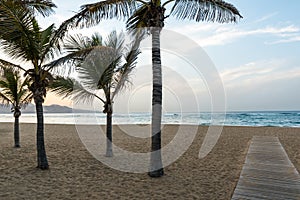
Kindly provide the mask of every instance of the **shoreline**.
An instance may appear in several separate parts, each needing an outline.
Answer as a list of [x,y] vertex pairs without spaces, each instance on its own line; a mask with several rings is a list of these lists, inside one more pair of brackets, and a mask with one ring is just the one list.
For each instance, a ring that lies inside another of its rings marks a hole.
[[[35,168],[36,164],[35,124],[20,123],[21,149],[13,149],[13,123],[0,123],[0,199],[36,199],[40,198],[47,199],[114,199],[118,198],[129,199],[147,199],[151,198],[158,199],[182,198],[187,199],[230,199],[238,180],[245,158],[251,138],[255,135],[269,135],[278,137],[295,167],[300,171],[300,129],[296,128],[266,127],[241,127],[229,126],[223,127],[222,134],[214,149],[203,159],[198,159],[198,153],[208,128],[208,126],[180,125],[182,129],[188,131],[190,126],[198,129],[194,141],[180,158],[165,168],[165,176],[158,179],[149,178],[146,172],[140,174],[124,172],[110,168],[94,158],[87,150],[80,139],[75,125],[69,124],[45,124],[45,143],[50,169],[46,171],[41,171]],[[132,135],[150,131],[148,126],[123,125],[119,126],[114,125],[113,129],[114,143],[120,147],[135,152],[148,152],[150,148],[150,139],[127,136],[126,131],[131,131]],[[163,145],[169,144],[178,131],[179,125],[167,125],[163,125]],[[87,133],[94,131],[105,130],[105,125],[92,125],[83,125],[83,130]]]
[[[173,123],[175,124],[170,123],[166,123],[166,124],[163,123],[160,125],[165,126],[191,126],[208,127],[212,126],[214,127],[218,127],[223,126],[221,127],[235,128],[233,127],[240,128],[282,128],[291,128],[300,129],[300,126],[277,126],[257,126],[239,125],[208,125],[204,124],[202,125],[183,123]],[[60,123],[44,123],[44,125],[62,125],[81,126],[106,126],[106,124],[82,124],[70,123],[66,124]],[[116,126],[149,126],[152,124],[147,124],[143,123],[139,124],[138,123],[134,124],[127,123],[115,124],[114,123],[111,125]],[[23,124],[36,125],[36,123],[30,122],[20,122],[20,124]],[[14,124],[14,122],[0,122],[0,126],[2,124]]]

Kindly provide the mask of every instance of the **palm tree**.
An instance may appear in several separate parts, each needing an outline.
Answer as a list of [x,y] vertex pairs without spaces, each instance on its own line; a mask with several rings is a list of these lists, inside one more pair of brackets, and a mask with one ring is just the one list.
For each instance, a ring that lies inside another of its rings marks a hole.
[[47,169],[49,168],[44,141],[44,132],[43,103],[46,96],[46,89],[52,81],[52,77],[50,72],[51,68],[49,68],[46,62],[52,59],[60,49],[60,43],[66,32],[68,25],[68,21],[65,22],[56,30],[53,24],[44,30],[41,29],[36,19],[36,12],[46,16],[53,12],[53,8],[55,7],[51,0],[32,0],[28,1],[20,0],[2,0],[0,3],[0,44],[5,53],[13,59],[27,62],[25,67],[0,59],[1,64],[13,68],[17,68],[25,72],[24,76],[31,82],[29,89],[31,92],[36,106],[37,122],[37,156],[38,168],[43,169]]
[[[78,80],[57,76],[52,85],[52,91],[64,98],[68,97],[75,101],[90,102],[95,99],[100,100],[104,105],[103,113],[107,114],[106,131],[107,144],[106,149],[106,157],[113,157],[112,140],[112,125],[113,103],[115,97],[129,82],[129,76],[136,65],[136,59],[140,52],[137,47],[140,40],[136,40],[132,45],[125,47],[124,42],[125,38],[123,33],[117,34],[115,30],[109,34],[109,35],[106,41],[102,44],[102,39],[99,34],[95,34],[90,38],[80,35],[74,36],[70,36],[65,45],[66,49],[69,53],[69,54],[53,63],[52,64],[57,66],[68,62],[76,66],[76,71],[79,72]],[[98,95],[101,90],[103,95]]]
[[4,105],[8,105],[11,104],[12,106],[11,110],[14,114],[15,121],[14,126],[14,141],[15,145],[13,145],[17,148],[20,147],[20,139],[19,122],[19,118],[21,115],[21,108],[27,107],[25,106],[32,101],[32,95],[30,92],[28,88],[29,82],[28,78],[23,80],[22,80],[19,72],[14,70],[10,68],[2,68],[4,66],[1,66],[2,75],[0,78],[0,98],[4,104]]
[[[69,20],[73,23],[69,26],[87,26],[87,27],[98,24],[101,20],[110,18],[127,19],[127,28],[136,32],[137,28],[144,28],[146,32],[152,35],[152,62],[153,80],[152,103],[152,137],[151,154],[149,176],[154,177],[161,177],[164,173],[161,157],[161,122],[162,100],[162,78],[161,67],[160,44],[160,33],[164,25],[164,20],[170,16],[173,16],[179,20],[184,20],[207,21],[222,23],[235,22],[242,17],[237,9],[232,4],[219,0],[168,0],[164,3],[159,0],[107,0],[91,4],[87,4],[82,6],[80,11]],[[170,4],[173,4],[171,9],[168,14],[165,13],[166,9]]]

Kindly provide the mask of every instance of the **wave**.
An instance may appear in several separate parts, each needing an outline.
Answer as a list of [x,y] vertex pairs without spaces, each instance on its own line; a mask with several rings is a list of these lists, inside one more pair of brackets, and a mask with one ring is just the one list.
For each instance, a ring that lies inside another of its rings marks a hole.
[[296,114],[297,116],[297,113],[293,112],[281,112],[278,114],[285,115],[295,115]]

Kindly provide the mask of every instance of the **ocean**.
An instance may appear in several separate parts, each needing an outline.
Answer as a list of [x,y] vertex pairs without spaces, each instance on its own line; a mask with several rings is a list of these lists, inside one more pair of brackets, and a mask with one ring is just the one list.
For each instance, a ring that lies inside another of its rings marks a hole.
[[[201,113],[163,113],[162,124],[180,124],[203,125],[213,125],[236,126],[250,126],[289,127],[300,127],[300,111],[266,111],[262,112],[228,112],[224,115],[217,113],[213,114],[205,112]],[[106,124],[106,115],[99,113],[50,113],[44,113],[44,122],[47,124]],[[113,124],[151,124],[151,113],[141,113],[119,114],[117,113],[113,115]],[[20,123],[36,123],[36,116],[33,112],[32,114],[24,113],[20,118]],[[13,122],[14,119],[12,114],[0,114],[0,122]]]

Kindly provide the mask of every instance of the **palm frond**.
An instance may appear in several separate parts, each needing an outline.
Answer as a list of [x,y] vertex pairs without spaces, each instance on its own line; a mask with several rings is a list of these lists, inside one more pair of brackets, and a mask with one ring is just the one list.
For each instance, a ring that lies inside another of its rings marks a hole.
[[98,48],[101,44],[102,46],[102,38],[99,34],[95,34],[90,38],[86,37],[81,34],[78,34],[74,35],[70,35],[65,38],[64,43],[64,48],[66,51],[67,55],[55,60],[48,64],[42,67],[49,71],[50,70],[56,74],[60,74],[61,75],[66,73],[69,74],[74,71],[74,70],[78,65],[82,63],[88,54],[96,48]]
[[55,58],[55,55],[57,55],[61,53],[62,52],[62,48],[64,45],[64,40],[68,31],[68,25],[65,21],[63,24],[62,23],[58,29],[54,29],[56,28],[54,26],[50,33],[49,31],[49,37],[50,35],[49,41],[45,47],[41,56],[42,59],[51,59]]
[[54,79],[53,83],[49,86],[50,91],[53,92],[58,95],[64,98],[70,97],[70,96],[74,90],[74,84],[75,80],[70,78],[65,78],[61,76],[56,76]]
[[41,63],[43,63],[45,59],[53,59],[55,56],[59,51],[59,47],[57,48],[56,46],[52,47],[50,45],[51,40],[52,40],[56,30],[54,24],[52,24],[44,30],[39,32],[40,41],[39,42],[39,47]]
[[89,53],[89,54],[86,58],[83,63],[76,67],[77,72],[79,73],[79,77],[82,82],[84,86],[95,89],[99,86],[99,81],[102,77],[103,82],[109,79],[111,79],[110,70],[115,62],[117,57],[115,50],[111,48],[107,47],[95,47],[95,49]]
[[[49,49],[55,48],[56,49],[60,51],[61,49],[61,43],[64,41],[62,41],[65,36],[70,28],[74,28],[74,20],[76,20],[76,16],[78,15],[76,15],[71,18],[63,22],[55,32],[52,37],[49,43],[48,48]],[[45,51],[46,53],[48,52],[46,51]]]
[[14,103],[12,102],[11,102],[10,98],[5,95],[1,90],[0,93],[0,100],[2,105],[7,106],[10,104]]
[[225,2],[221,0],[175,0],[175,4],[171,10],[171,14],[177,18],[182,20],[184,19],[200,21],[209,21],[222,23],[235,22],[240,18],[242,18],[242,17],[238,10],[232,4]]
[[106,102],[94,93],[88,90],[78,81],[74,79],[70,78],[66,78],[61,76],[56,76],[58,77],[55,77],[54,81],[50,86],[50,91],[62,97],[63,98],[68,98],[72,100],[77,103],[80,102],[87,103],[91,103],[95,97],[99,99],[103,102],[105,103]]
[[73,21],[71,20],[74,18],[71,18],[63,22],[57,30],[53,29],[50,40],[44,51],[44,54],[40,57],[45,58],[43,57],[54,58],[54,52],[61,52],[62,48],[62,46],[64,43],[65,42],[64,39],[68,31],[72,26]]
[[127,83],[130,83],[129,76],[132,72],[136,66],[138,56],[141,52],[139,48],[140,44],[142,38],[135,38],[135,40],[128,49],[124,56],[125,58],[125,63],[115,72],[113,82],[114,92],[113,90],[112,97],[110,98],[114,99],[114,98],[123,88],[127,86]]
[[[24,91],[24,95],[22,97],[23,97],[19,105],[21,108],[25,108],[28,104],[32,102],[33,96],[34,95],[30,92],[26,92],[26,93]],[[26,94],[26,97],[25,95]]]
[[151,13],[150,4],[143,4],[130,16],[131,17],[127,20],[126,25],[127,30],[131,31],[144,28],[149,26],[148,24],[149,16],[151,16]]
[[99,33],[95,33],[91,36],[91,40],[89,41],[91,41],[91,45],[94,46],[103,46],[102,37]]
[[6,53],[14,59],[18,58],[25,60],[32,60],[38,57],[39,53],[38,44],[37,46],[39,40],[38,35],[39,28],[35,19],[32,13],[27,9],[15,3],[15,1],[0,1],[0,16],[1,20],[0,27],[0,42],[3,49],[5,53]]
[[5,68],[7,69],[3,69],[3,73],[0,78],[0,89],[1,91],[0,98],[3,102],[4,103],[8,104],[12,104],[17,107],[26,106],[31,100],[30,96],[32,96],[28,88],[28,80],[30,79],[26,79],[22,81],[19,72],[12,68]]
[[19,101],[18,100],[18,84],[20,77],[13,69],[9,68],[8,68],[4,70],[4,73],[2,77],[1,78],[0,88],[2,89],[2,93],[13,102]]
[[[73,36],[71,35],[70,35],[65,39],[64,44],[64,48],[68,54],[45,65],[43,67],[45,70],[50,71],[50,70],[55,73],[60,74],[64,74],[66,71],[66,67],[69,67],[68,68],[68,74],[72,72],[74,67],[76,66],[78,62],[81,62],[84,58],[92,49],[88,49],[89,43],[88,38],[79,34]],[[65,68],[61,66],[64,65],[67,64]]]
[[53,0],[23,0],[21,1],[17,1],[19,2],[25,7],[29,9],[33,12],[37,12],[43,16],[48,16],[54,12],[53,8],[56,8],[56,5],[51,1]]
[[[77,34],[75,35],[68,35],[64,40],[64,48],[67,54],[67,55],[60,58],[51,62],[51,63],[44,65],[43,68],[49,71],[50,70],[55,70],[55,73],[59,74],[63,74],[67,71],[68,75],[69,74],[73,71],[75,66],[76,66],[83,61],[86,56],[97,46],[102,45],[102,39],[100,35],[98,34],[94,34],[91,39],[81,34]],[[68,64],[63,68],[60,67],[65,64]]]
[[81,6],[81,10],[72,18],[73,23],[73,27],[75,26],[86,27],[90,27],[96,25],[101,21],[104,19],[109,19],[116,18],[120,20],[126,19],[131,16],[134,11],[136,7],[136,1],[132,0],[108,0],[90,4],[88,4]]
[[0,100],[1,100],[3,104],[9,104],[13,102],[12,94],[9,88],[10,88],[10,85],[4,80],[0,80]]
[[65,40],[64,49],[65,49],[67,53],[73,53],[80,50],[88,48],[92,46],[91,43],[90,39],[88,37],[84,36],[81,34],[76,34],[74,35],[69,35]]
[[33,94],[27,89],[29,88],[23,88],[21,89],[20,89],[18,93],[18,97],[19,101],[17,105],[21,108],[25,108],[32,100],[33,98]]
[[106,40],[104,42],[104,46],[113,48],[116,52],[117,54],[121,54],[123,52],[124,48],[125,36],[123,32],[120,32],[118,35],[115,30],[113,31],[108,35]]
[[117,64],[119,61],[119,60],[121,57],[113,59],[109,66],[106,67],[106,68],[100,77],[97,83],[97,89],[102,89],[107,97],[111,98],[110,96],[112,84],[113,83],[113,79]]
[[32,100],[33,99],[33,95],[31,91],[30,92],[29,88],[31,84],[31,79],[28,77],[26,77],[21,84],[19,88],[19,96],[20,102],[19,100],[20,104],[20,108],[21,107],[25,108]]
[[9,89],[9,85],[5,80],[4,75],[3,75],[0,80],[0,87],[2,90],[2,91],[7,89],[8,87]]
[[68,74],[72,73],[79,64],[83,62],[84,58],[95,48],[88,48],[90,49],[86,49],[82,50],[72,53],[66,55],[43,66],[43,67],[45,70],[53,72],[55,74],[63,74],[67,73]]
[[64,39],[64,49],[65,49],[67,53],[73,53],[79,51],[80,51],[91,48],[92,47],[102,46],[102,38],[100,34],[98,33],[94,33],[91,37],[91,38],[84,36],[81,34],[70,35]]
[[26,70],[19,65],[17,65],[2,59],[0,59],[0,73],[2,70],[2,73],[4,69],[11,68],[17,70],[21,70],[25,72]]

